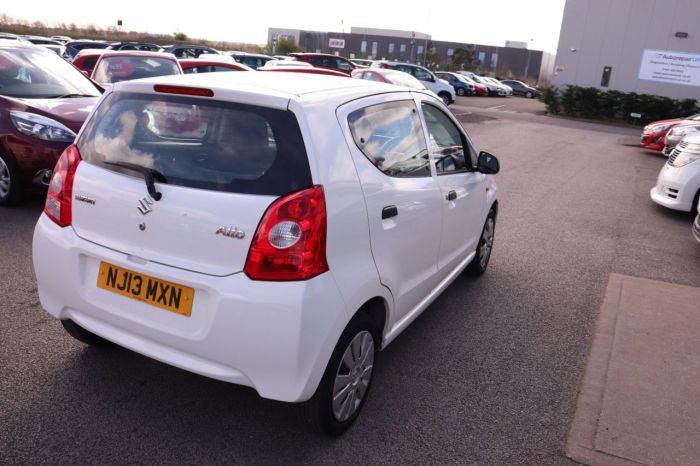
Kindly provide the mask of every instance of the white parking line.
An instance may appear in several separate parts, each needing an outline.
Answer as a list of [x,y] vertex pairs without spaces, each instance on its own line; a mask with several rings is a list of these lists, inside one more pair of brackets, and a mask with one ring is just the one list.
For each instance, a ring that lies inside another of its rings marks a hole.
[[500,105],[498,106],[490,107],[487,109],[497,110],[497,109],[505,107],[505,105]]

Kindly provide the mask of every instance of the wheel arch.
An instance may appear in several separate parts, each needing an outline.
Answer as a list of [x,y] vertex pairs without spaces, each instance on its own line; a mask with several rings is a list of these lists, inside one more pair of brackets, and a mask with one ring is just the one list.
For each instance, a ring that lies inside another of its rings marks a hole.
[[356,312],[351,320],[353,320],[361,316],[368,317],[374,326],[375,338],[381,348],[384,335],[387,331],[387,325],[389,321],[389,305],[385,298],[379,296],[375,296],[364,303]]

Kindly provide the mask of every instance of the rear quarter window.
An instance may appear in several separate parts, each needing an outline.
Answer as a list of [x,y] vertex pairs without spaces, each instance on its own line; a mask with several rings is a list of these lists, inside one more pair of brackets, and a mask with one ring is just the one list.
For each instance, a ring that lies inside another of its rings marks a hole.
[[217,191],[265,195],[281,195],[311,186],[312,182],[305,147],[296,117],[289,111],[189,97],[126,93],[112,93],[105,99],[88,122],[77,143],[84,161],[130,176],[142,177],[137,173],[104,162],[123,161],[155,169],[164,176],[168,184]]

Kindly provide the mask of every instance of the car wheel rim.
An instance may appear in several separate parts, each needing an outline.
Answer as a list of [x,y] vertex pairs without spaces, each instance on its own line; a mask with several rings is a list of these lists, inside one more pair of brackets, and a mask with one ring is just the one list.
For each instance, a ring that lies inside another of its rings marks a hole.
[[479,253],[480,259],[480,265],[483,269],[487,265],[491,252],[493,244],[494,234],[494,221],[492,218],[488,218],[483,230],[480,247]]
[[370,332],[363,330],[356,335],[345,350],[337,371],[335,378],[332,398],[333,412],[336,419],[340,422],[344,422],[357,412],[367,392],[372,374],[374,358],[374,340]]
[[0,197],[5,197],[9,194],[11,182],[9,168],[2,158],[0,158]]

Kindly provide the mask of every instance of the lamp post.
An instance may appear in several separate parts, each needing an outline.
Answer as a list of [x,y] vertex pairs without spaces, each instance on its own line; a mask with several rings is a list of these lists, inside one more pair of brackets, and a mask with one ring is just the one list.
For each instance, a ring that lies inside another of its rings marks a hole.
[[412,32],[410,43],[411,49],[410,54],[410,58],[409,62],[412,63],[413,63],[414,59],[414,52],[415,36],[415,32]]

